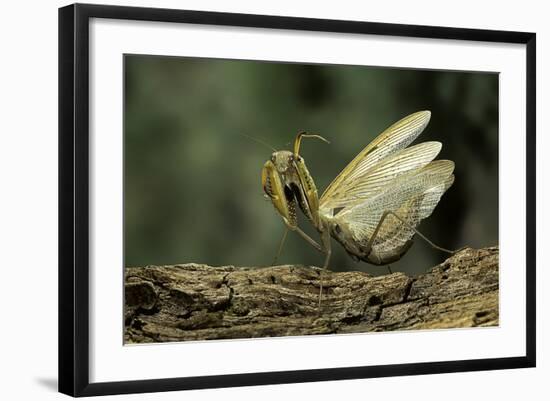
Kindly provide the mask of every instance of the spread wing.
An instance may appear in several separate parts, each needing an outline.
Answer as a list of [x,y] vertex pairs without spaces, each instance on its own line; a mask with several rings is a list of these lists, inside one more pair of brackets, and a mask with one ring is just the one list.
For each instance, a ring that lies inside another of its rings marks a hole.
[[[411,226],[416,227],[421,220],[430,216],[443,194],[452,184],[454,180],[454,162],[447,160],[436,160],[421,168],[409,172],[398,177],[377,194],[349,208],[343,210],[334,217],[335,222],[346,227],[353,237],[354,241],[365,246],[375,231],[385,211],[393,211]],[[372,252],[382,259],[387,255],[391,255],[395,250],[400,248],[414,235],[414,231],[394,216],[389,214],[382,224],[373,243]]]
[[347,185],[343,185],[340,189],[339,195],[331,198],[326,198],[322,205],[323,213],[327,210],[331,210],[351,207],[356,204],[379,193],[384,187],[390,184],[398,177],[411,171],[424,167],[434,159],[440,151],[442,146],[440,142],[425,142],[402,150],[382,160],[371,168],[364,174],[358,177]]
[[423,166],[433,160],[441,148],[441,144],[434,142],[430,142],[405,149],[424,129],[427,125],[432,114],[428,111],[420,111],[404,118],[391,126],[384,131],[367,146],[350,162],[325,190],[320,199],[320,207],[321,213],[331,216],[334,209],[345,208],[351,206],[375,193],[394,179],[399,175]]

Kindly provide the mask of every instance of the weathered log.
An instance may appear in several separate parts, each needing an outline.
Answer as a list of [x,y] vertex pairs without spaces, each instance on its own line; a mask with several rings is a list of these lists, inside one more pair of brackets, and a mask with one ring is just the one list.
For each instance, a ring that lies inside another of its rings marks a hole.
[[[413,278],[401,273],[396,273],[375,277],[363,272],[333,272],[309,266],[293,265],[253,268],[228,266],[218,267],[196,264],[162,266],[128,267],[125,273],[125,343],[160,342],[194,340],[247,338],[256,337],[421,329],[450,328],[498,325],[498,292],[499,288],[498,267],[499,246],[476,250],[466,248],[423,274]],[[323,288],[322,304],[319,309],[318,301],[321,279]]]

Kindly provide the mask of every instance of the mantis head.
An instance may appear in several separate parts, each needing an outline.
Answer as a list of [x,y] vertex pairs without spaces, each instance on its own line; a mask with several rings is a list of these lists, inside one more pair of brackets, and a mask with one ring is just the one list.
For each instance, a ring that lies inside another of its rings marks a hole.
[[299,206],[309,218],[316,219],[316,217],[312,217],[312,209],[316,209],[317,199],[317,193],[312,179],[299,152],[302,138],[310,137],[320,139],[328,143],[328,141],[321,136],[304,132],[299,132],[295,138],[293,151],[283,150],[273,152],[270,160],[266,161],[262,170],[262,187],[267,198],[270,199],[278,212],[290,225],[295,225],[296,221],[295,205],[297,200]]

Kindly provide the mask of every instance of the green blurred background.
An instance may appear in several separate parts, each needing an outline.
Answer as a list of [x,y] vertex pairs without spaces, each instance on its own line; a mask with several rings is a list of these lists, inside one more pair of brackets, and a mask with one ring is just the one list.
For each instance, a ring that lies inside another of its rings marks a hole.
[[[301,152],[316,183],[320,194],[353,157],[381,131],[404,116],[420,110],[432,110],[431,122],[415,143],[436,139],[444,144],[439,157],[456,161],[455,183],[446,193],[430,218],[421,223],[420,230],[441,246],[452,249],[464,246],[480,247],[498,244],[498,74],[398,69],[357,66],[308,65],[288,63],[125,55],[124,199],[125,266],[195,262],[216,265],[263,266],[271,264],[284,230],[283,222],[269,201],[264,199],[261,184],[261,168],[273,151],[241,135],[245,134],[267,142],[277,149],[289,149],[296,133],[301,130],[319,133],[331,141],[330,145],[314,140],[304,140]],[[414,246],[399,262],[392,264],[392,270],[418,274],[447,257],[416,238]],[[321,265],[324,258],[294,233],[290,233],[278,263]],[[354,262],[334,240],[331,270],[360,270],[375,274],[386,274],[386,268]],[[305,231],[318,238],[304,217],[300,216]]]

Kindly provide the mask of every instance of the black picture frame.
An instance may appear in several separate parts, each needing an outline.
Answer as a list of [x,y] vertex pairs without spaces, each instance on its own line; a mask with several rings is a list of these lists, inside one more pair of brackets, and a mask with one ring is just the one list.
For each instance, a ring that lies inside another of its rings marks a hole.
[[[535,198],[536,38],[534,33],[424,26],[242,14],[98,5],[74,4],[59,9],[59,391],[72,396],[83,396],[243,386],[410,375],[534,367],[536,362],[535,279],[536,209]],[[389,365],[205,376],[112,382],[89,383],[89,194],[89,99],[88,63],[89,59],[89,23],[91,18],[152,21],[292,30],[296,30],[477,41],[524,44],[526,48],[526,153],[526,241],[526,355],[519,357],[467,360]]]

